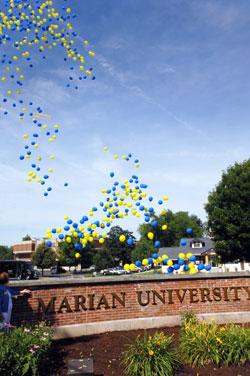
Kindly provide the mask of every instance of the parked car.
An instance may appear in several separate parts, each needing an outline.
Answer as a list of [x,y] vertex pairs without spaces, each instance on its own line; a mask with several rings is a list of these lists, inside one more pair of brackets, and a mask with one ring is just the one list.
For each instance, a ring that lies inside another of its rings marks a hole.
[[91,265],[89,268],[90,271],[94,272],[95,270],[95,265]]
[[66,273],[66,270],[60,266],[56,266],[58,267],[51,267],[51,274],[59,274]]
[[113,268],[109,268],[101,270],[100,273],[104,275],[117,275],[130,274],[131,272],[130,270],[126,270],[121,267],[115,267]]
[[112,275],[113,273],[113,268],[106,268],[108,269],[104,269],[100,271],[100,274],[107,275]]
[[113,268],[113,274],[118,275],[127,274],[131,274],[131,271],[130,270],[126,270],[121,267],[117,267]]

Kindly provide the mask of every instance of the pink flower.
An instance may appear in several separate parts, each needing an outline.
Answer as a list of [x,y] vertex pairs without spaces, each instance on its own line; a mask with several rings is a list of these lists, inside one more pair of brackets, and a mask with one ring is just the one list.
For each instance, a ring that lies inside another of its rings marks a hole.
[[44,341],[47,339],[44,337],[40,338]]
[[25,328],[24,331],[25,332],[30,332],[30,329]]
[[48,336],[48,333],[46,332],[44,332],[43,335]]
[[33,354],[36,352],[31,348],[29,351]]
[[36,349],[41,347],[38,345],[34,345],[35,350]]

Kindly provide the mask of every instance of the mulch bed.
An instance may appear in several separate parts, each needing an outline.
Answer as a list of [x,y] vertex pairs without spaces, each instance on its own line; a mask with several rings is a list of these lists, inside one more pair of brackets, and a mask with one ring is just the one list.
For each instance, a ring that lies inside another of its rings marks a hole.
[[[126,349],[126,345],[129,342],[127,338],[134,340],[138,334],[143,335],[144,331],[142,330],[131,331],[109,332],[96,335],[54,341],[52,348],[55,365],[55,372],[50,375],[53,376],[67,376],[67,364],[69,359],[76,359],[94,357],[94,367],[96,376],[104,373],[105,376],[123,376],[123,368],[120,363],[122,356],[122,352]],[[178,376],[246,376],[246,375],[250,376],[250,364],[248,364],[243,367],[216,367],[212,365],[202,368],[193,368],[189,366],[185,366],[178,374]],[[174,334],[177,344],[179,335],[180,327],[173,327],[171,328],[149,329],[148,328],[147,333],[152,335],[157,331],[162,331],[166,334],[170,335]]]

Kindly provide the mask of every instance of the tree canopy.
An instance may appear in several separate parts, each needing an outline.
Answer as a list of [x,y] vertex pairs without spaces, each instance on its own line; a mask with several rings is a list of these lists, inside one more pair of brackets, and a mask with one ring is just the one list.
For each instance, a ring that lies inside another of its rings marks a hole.
[[30,236],[30,235],[27,234],[27,235],[22,238],[23,241],[32,240]]
[[13,247],[3,246],[5,245],[0,245],[0,260],[10,260],[14,258],[13,255]]
[[208,195],[208,202],[205,206],[208,216],[208,224],[211,230],[215,242],[216,252],[221,258],[223,262],[239,260],[240,261],[250,261],[250,159],[241,163],[236,163],[232,166],[228,167],[227,171],[223,172],[221,180],[212,192]]
[[42,269],[42,275],[43,273],[43,269],[48,268],[55,265],[56,263],[56,257],[54,251],[53,252],[52,248],[48,248],[45,243],[44,243],[39,246],[38,246],[36,250],[32,255],[32,260],[33,264]]
[[[160,247],[172,247],[179,246],[181,238],[194,237],[201,237],[203,234],[203,225],[201,220],[195,215],[190,215],[186,212],[182,211],[174,213],[169,209],[165,214],[158,216],[153,213],[150,217],[151,217],[151,223],[145,223],[140,225],[138,230],[141,236],[141,237],[132,253],[132,261],[141,260],[148,257],[154,253],[159,249],[153,246],[156,240],[160,242]],[[148,239],[147,233],[153,232],[154,236],[153,240]],[[189,234],[186,233],[187,228],[191,228],[193,233]],[[163,231],[162,226],[167,224],[167,229]],[[154,221],[155,227],[150,224]]]
[[[71,238],[71,242],[69,243],[64,240],[65,241],[60,241],[58,244],[58,251],[59,261],[61,265],[71,266],[75,266],[80,263],[82,268],[86,268],[92,265],[95,252],[93,243],[87,243],[87,246],[83,249],[80,250],[75,248],[75,244],[79,244],[79,240],[78,236],[77,238],[73,236]],[[80,257],[78,258],[75,257],[76,252],[80,254]]]
[[[135,242],[135,236],[134,238],[133,233],[127,230],[123,230],[120,226],[116,226],[112,227],[108,235],[105,240],[105,247],[110,253],[116,264],[121,264],[119,263],[125,264],[131,262],[131,251],[134,249],[135,245],[134,240]],[[126,240],[122,243],[119,239],[121,235],[125,236]],[[128,239],[133,239],[133,244],[130,246],[127,242]]]

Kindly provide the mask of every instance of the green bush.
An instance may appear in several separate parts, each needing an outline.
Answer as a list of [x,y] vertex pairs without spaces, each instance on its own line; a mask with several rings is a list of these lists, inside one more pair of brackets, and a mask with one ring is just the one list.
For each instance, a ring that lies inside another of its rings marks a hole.
[[0,375],[17,376],[21,376],[25,375],[30,376],[38,376],[43,374],[42,371],[48,370],[50,348],[51,346],[51,337],[54,330],[42,323],[38,325],[34,326],[23,326],[11,330],[9,334],[1,333],[0,336]]
[[171,376],[176,374],[176,371],[179,367],[181,363],[179,359],[177,350],[173,348],[173,341],[172,336],[165,336],[163,332],[159,333],[156,332],[153,337],[149,336],[145,333],[142,339],[139,334],[136,339],[126,346],[129,348],[124,352],[124,358],[122,362],[125,366],[125,374],[129,376]]
[[223,349],[222,344],[220,329],[217,325],[213,325],[212,323],[201,321],[194,317],[189,319],[188,321],[184,321],[181,328],[180,339],[180,348],[182,355],[183,359],[189,364],[196,367],[204,366],[211,363],[218,365],[221,360],[221,353]]
[[221,326],[208,322],[201,321],[194,317],[187,320],[183,320],[182,323],[180,339],[180,349],[184,360],[189,364],[195,367],[204,366],[211,363],[218,365],[222,362],[225,366],[234,365],[243,365],[248,361],[250,361],[250,329],[243,326],[232,324]]
[[221,357],[223,362],[226,366],[233,365],[244,365],[247,361],[250,362],[250,329],[245,327],[246,326],[241,326],[233,324],[225,325],[225,329],[221,328],[221,332],[220,336],[223,343],[223,349]]

